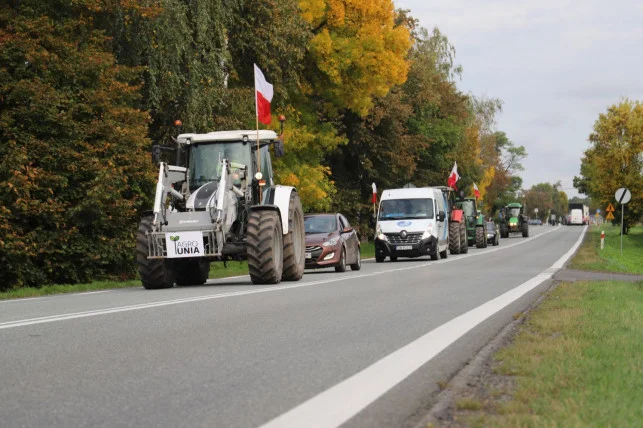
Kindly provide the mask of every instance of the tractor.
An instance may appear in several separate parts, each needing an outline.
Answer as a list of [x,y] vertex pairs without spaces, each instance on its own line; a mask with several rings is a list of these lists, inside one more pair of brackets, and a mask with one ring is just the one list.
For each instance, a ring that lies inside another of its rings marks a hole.
[[468,241],[466,235],[466,227],[464,214],[463,210],[457,207],[456,204],[455,193],[453,188],[445,186],[434,186],[442,190],[444,196],[447,201],[448,212],[447,212],[449,228],[448,232],[449,238],[449,252],[452,254],[463,254],[468,253]]
[[275,284],[283,280],[295,281],[301,279],[304,271],[305,255],[304,219],[299,195],[294,187],[276,185],[273,180],[270,146],[274,147],[275,156],[283,156],[283,143],[273,130],[235,130],[204,133],[185,133],[173,139],[176,145],[176,166],[160,161],[160,151],[171,147],[153,147],[153,157],[159,166],[153,210],[144,213],[139,225],[136,244],[136,255],[139,275],[145,289],[171,288],[175,285],[201,285],[207,281],[211,261],[247,260],[252,284]]
[[476,245],[477,248],[487,248],[487,234],[485,218],[483,214],[478,209],[475,198],[468,198],[460,197],[455,201],[456,207],[463,211],[466,219],[466,234],[469,245]]
[[524,213],[524,207],[519,203],[515,202],[509,204],[501,210],[500,233],[502,238],[507,238],[510,233],[522,233],[522,237],[528,237],[529,235],[528,217]]

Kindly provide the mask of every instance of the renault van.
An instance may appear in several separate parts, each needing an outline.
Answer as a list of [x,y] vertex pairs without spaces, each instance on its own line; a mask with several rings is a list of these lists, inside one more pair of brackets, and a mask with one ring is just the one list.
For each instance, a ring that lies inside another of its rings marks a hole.
[[448,246],[448,237],[447,202],[443,193],[439,188],[405,188],[383,190],[376,219],[375,250],[377,263],[383,262],[387,256],[392,261],[396,261],[400,257],[417,257],[429,255],[433,261],[438,259],[438,255],[443,258],[447,258]]

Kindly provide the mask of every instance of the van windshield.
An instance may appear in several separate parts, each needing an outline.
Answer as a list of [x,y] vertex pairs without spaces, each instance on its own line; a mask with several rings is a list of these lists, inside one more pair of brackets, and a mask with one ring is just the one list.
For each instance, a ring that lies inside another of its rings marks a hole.
[[383,200],[380,205],[379,220],[385,220],[414,219],[432,219],[434,216],[433,201],[430,197],[423,199],[395,199]]

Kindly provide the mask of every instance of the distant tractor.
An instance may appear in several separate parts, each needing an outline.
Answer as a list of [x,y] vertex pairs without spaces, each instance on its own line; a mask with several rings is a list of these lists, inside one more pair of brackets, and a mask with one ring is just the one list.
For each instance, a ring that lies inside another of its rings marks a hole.
[[529,237],[529,231],[528,218],[524,213],[524,206],[517,202],[515,203],[511,203],[504,207],[501,214],[502,218],[500,224],[501,238],[507,238],[510,233],[521,233],[523,237]]
[[[153,210],[146,213],[140,222],[136,246],[138,270],[143,286],[147,289],[169,288],[175,285],[200,285],[207,281],[211,261],[247,260],[251,279],[254,284],[274,284],[284,280],[298,281],[304,273],[305,251],[304,218],[299,196],[294,187],[275,185],[273,181],[270,147],[274,147],[275,155],[283,155],[283,143],[272,130],[237,130],[195,134],[180,134],[176,140],[177,166],[160,162]],[[155,161],[159,160],[160,148],[155,146]]]
[[483,214],[478,210],[476,200],[475,198],[460,198],[455,201],[457,207],[463,211],[466,219],[466,234],[469,245],[476,245],[477,248],[483,248],[487,247],[487,232],[485,219]]

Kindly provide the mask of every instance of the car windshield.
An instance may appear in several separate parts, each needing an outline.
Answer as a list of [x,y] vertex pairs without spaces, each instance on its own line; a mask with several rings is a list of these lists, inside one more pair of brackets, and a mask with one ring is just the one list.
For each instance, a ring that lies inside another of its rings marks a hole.
[[487,222],[486,224],[487,230],[492,232],[493,231],[495,230],[495,223],[493,222]]
[[318,216],[304,216],[305,234],[330,233],[337,230],[337,218],[333,215],[322,215]]
[[430,219],[434,217],[433,202],[432,198],[426,198],[424,199],[397,199],[383,200],[380,205],[379,220],[385,220],[414,219]]
[[250,171],[251,157],[251,151],[249,145],[238,142],[219,142],[215,143],[193,144],[190,148],[189,166],[190,174],[190,188],[198,187],[211,181],[216,181],[220,180],[221,174],[221,160],[225,158],[232,163],[248,166]]
[[509,211],[509,217],[519,217],[520,213],[520,208],[510,208]]

